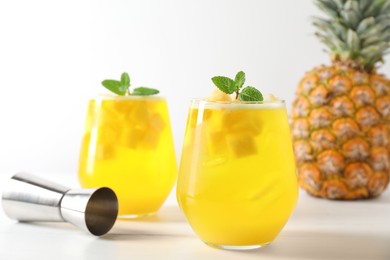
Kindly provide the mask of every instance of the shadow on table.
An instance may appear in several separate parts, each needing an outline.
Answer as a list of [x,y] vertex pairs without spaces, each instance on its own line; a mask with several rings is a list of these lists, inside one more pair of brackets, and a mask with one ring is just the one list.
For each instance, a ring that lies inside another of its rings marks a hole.
[[[143,237],[144,238],[159,236],[177,236],[174,234],[170,234],[169,228],[162,228],[159,226],[168,226],[176,223],[182,223],[186,226],[186,220],[183,214],[177,205],[169,205],[162,208],[157,214],[139,219],[118,219],[113,229],[107,234],[101,237],[107,239],[125,239],[125,237],[132,239],[135,237],[139,238]],[[15,222],[16,227],[26,226],[39,227],[43,229],[52,230],[58,229],[63,230],[67,230],[83,232],[81,230],[69,223],[63,222]],[[154,229],[161,232],[153,233]],[[120,233],[117,233],[119,229]]]
[[156,232],[143,230],[130,230],[129,228],[129,230],[123,233],[116,232],[114,233],[109,233],[99,238],[100,239],[104,240],[117,241],[133,241],[150,240],[173,239],[181,238],[186,237],[193,237],[193,235],[187,234],[181,233],[183,234],[178,234],[177,232],[173,233],[164,232],[164,233],[160,232]]
[[166,206],[165,206],[156,213],[156,214],[142,218],[136,219],[118,219],[121,220],[127,221],[142,222],[186,222],[184,215],[181,211],[178,205],[168,205]]
[[289,231],[278,237],[273,243],[263,248],[247,251],[234,251],[234,254],[241,255],[252,255],[262,257],[277,257],[283,259],[370,259],[390,259],[390,235],[374,235],[354,233],[350,234],[346,233],[311,231]]
[[185,237],[192,235],[192,231],[187,223],[183,213],[182,213],[177,205],[168,205],[164,207],[154,215],[137,219],[118,219],[113,229],[109,233],[102,237],[102,239],[109,240],[134,240],[153,239]]
[[81,230],[69,223],[63,222],[25,222],[21,221],[23,222],[15,222],[15,225],[22,226],[24,225],[34,227],[39,227],[41,228],[51,230],[49,229],[56,230],[54,229],[69,230],[73,230],[83,232]]
[[[241,251],[214,249],[205,245],[196,249],[197,253],[224,257],[230,259],[301,259],[305,260],[334,259],[341,259],[346,260],[351,259],[355,260],[360,259],[390,259],[390,236],[381,235],[353,234],[332,232],[310,231],[293,231],[279,237],[272,243],[266,247],[253,250]],[[163,234],[159,233],[140,231],[132,231],[134,234],[109,234],[103,237],[103,239],[118,241],[124,240],[129,241],[151,240],[172,239],[176,242],[178,237],[187,238],[191,235],[187,232],[184,234],[171,233],[168,231]],[[193,235],[193,239],[198,239]],[[212,252],[208,250],[216,250]]]

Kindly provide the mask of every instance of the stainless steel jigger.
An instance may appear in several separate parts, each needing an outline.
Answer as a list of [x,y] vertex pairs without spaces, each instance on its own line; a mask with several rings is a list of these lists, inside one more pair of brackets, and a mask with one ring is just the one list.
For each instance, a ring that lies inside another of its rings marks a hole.
[[116,195],[111,189],[106,187],[95,189],[72,189],[37,177],[26,173],[19,173],[11,177],[9,184],[3,188],[2,200],[3,208],[8,217],[24,222],[37,221],[65,221],[70,223],[97,236],[103,235],[109,231],[115,223],[118,212],[118,201]]

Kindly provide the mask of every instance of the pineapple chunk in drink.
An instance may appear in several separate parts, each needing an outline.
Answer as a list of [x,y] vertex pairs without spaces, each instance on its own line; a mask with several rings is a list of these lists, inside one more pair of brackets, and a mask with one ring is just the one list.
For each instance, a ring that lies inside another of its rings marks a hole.
[[[199,237],[208,244],[230,246],[264,245],[273,240],[285,224],[295,205],[297,198],[297,180],[286,110],[282,101],[272,101],[272,104],[262,103],[255,104],[225,103],[198,100],[193,103],[190,109],[180,168],[177,194],[179,203],[192,227]],[[207,113],[208,117],[197,116]]]
[[298,192],[295,165],[287,115],[284,103],[272,95],[264,95],[256,88],[249,86],[243,88],[245,81],[245,73],[240,70],[233,79],[221,75],[211,78],[218,89],[214,90],[209,98],[193,100],[190,106],[181,159],[177,189],[177,198],[180,206],[196,234],[207,244],[214,247],[226,249],[251,249],[261,247],[273,241],[286,223],[296,204]]
[[119,217],[135,217],[154,213],[158,210],[169,193],[176,179],[176,162],[166,102],[162,97],[109,97],[103,96],[91,101],[87,117],[86,132],[83,141],[80,157],[79,178],[83,187],[93,187],[106,186],[110,187],[116,192],[119,202]]

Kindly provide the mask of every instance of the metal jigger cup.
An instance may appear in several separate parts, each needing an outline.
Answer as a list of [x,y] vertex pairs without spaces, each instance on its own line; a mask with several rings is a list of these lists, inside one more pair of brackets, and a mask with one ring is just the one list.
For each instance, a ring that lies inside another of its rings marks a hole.
[[63,221],[68,222],[94,235],[99,236],[106,234],[112,227],[116,220],[118,212],[118,201],[114,192],[109,188],[105,187],[94,189],[72,189],[37,177],[26,173],[19,173],[10,178],[9,184],[4,186],[2,197],[2,202],[4,211],[8,217],[24,222],[41,221],[50,221],[54,222]]

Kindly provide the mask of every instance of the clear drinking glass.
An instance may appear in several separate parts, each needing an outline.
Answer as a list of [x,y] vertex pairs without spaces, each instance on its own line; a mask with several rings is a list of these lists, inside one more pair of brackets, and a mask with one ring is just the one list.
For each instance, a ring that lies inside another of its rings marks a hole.
[[119,204],[119,217],[138,217],[155,213],[159,209],[171,190],[176,179],[177,167],[166,99],[158,96],[141,97],[137,96],[107,96],[99,96],[90,101],[86,121],[86,126],[80,155],[79,174],[79,181],[84,188],[107,186],[113,189],[117,193]]
[[227,249],[249,249],[261,247],[273,241],[286,223],[296,204],[298,193],[297,178],[287,115],[284,101],[243,103],[227,102],[211,102],[200,100],[193,100],[190,107],[182,153],[177,188],[177,196],[179,204],[191,226],[200,239],[210,246]]

